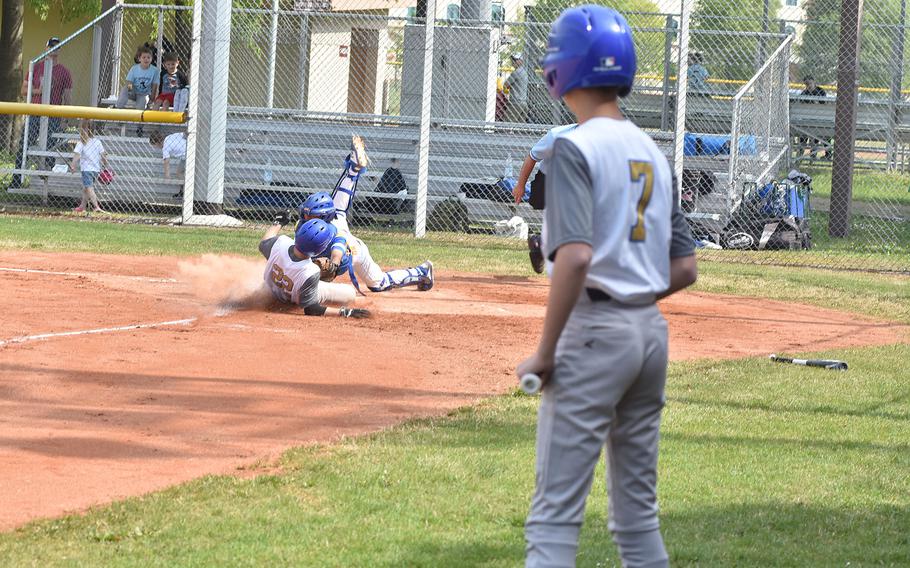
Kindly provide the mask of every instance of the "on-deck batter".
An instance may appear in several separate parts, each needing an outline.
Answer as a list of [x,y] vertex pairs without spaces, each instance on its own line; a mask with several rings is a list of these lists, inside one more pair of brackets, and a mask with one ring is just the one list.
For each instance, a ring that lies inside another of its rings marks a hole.
[[610,8],[588,5],[565,10],[552,27],[542,65],[551,96],[563,99],[578,120],[578,127],[557,137],[547,171],[544,251],[549,261],[552,281],[544,328],[537,352],[518,366],[517,374],[538,373],[544,382],[537,432],[536,487],[526,525],[526,566],[574,566],[585,503],[601,448],[607,446],[609,526],[625,566],[662,567],[668,563],[657,519],[656,474],[659,429],[667,367],[667,325],[654,301],[692,283],[695,277],[693,245],[685,222],[674,208],[671,171],[665,157],[648,136],[622,116],[617,99],[630,93],[637,65],[630,28],[623,17]]

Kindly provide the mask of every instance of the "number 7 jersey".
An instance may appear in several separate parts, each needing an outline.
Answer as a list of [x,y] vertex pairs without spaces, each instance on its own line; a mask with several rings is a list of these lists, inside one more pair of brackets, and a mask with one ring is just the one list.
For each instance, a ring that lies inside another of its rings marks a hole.
[[667,159],[650,137],[629,121],[598,117],[589,120],[557,138],[547,179],[546,238],[545,249],[549,257],[559,246],[572,242],[590,242],[593,254],[584,286],[602,290],[622,303],[641,304],[653,302],[656,295],[668,288],[673,199],[672,174]]

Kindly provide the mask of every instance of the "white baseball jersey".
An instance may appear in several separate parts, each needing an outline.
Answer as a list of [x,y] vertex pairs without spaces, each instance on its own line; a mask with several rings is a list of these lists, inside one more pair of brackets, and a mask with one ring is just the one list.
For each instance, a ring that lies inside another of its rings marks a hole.
[[557,138],[548,171],[546,221],[548,235],[545,244],[546,256],[551,259],[561,245],[576,242],[587,242],[593,248],[593,255],[584,286],[602,290],[620,302],[630,304],[646,304],[654,301],[656,295],[669,287],[669,268],[672,227],[670,222],[673,205],[672,175],[666,158],[651,139],[630,121],[599,117],[590,120]]
[[546,159],[552,155],[552,150],[556,139],[562,134],[575,128],[577,124],[573,123],[571,124],[558,126],[551,129],[542,137],[538,141],[529,151],[530,157],[537,162],[539,171],[546,174]]
[[269,289],[278,300],[289,303],[305,306],[317,303],[317,296],[320,271],[319,267],[309,259],[301,260],[293,260],[289,253],[289,248],[294,245],[294,240],[287,236],[281,235],[276,238],[268,258],[264,275],[264,279]]

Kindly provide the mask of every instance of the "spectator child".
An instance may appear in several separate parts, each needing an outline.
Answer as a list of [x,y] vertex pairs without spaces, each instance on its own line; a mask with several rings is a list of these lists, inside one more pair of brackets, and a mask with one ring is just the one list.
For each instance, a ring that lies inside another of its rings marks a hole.
[[94,191],[94,185],[103,167],[107,167],[107,157],[101,140],[94,137],[92,122],[88,120],[82,120],[80,130],[80,139],[74,150],[74,157],[69,169],[73,172],[79,169],[81,173],[83,192],[80,203],[73,211],[78,212],[83,212],[88,204],[92,204],[94,212],[106,213],[100,206]]
[[174,98],[176,93],[188,85],[188,80],[185,74],[179,70],[180,59],[175,53],[171,52],[163,55],[162,64],[165,69],[161,72],[160,81],[160,93],[150,107],[154,110],[162,110],[167,111],[174,106]]
[[187,141],[185,132],[177,132],[164,137],[160,132],[156,131],[150,135],[149,141],[152,146],[162,150],[163,167],[164,179],[171,179],[171,159],[175,159],[178,172],[182,173],[186,155]]
[[[181,176],[184,172],[187,143],[185,132],[177,132],[164,137],[159,131],[155,131],[150,136],[149,141],[152,146],[162,150],[163,168],[164,178],[167,180],[171,179],[171,159],[176,160],[176,170]],[[172,196],[176,199],[183,199],[183,186],[181,185],[179,191]]]
[[154,100],[157,96],[160,79],[158,69],[152,64],[152,52],[150,48],[143,46],[138,49],[137,55],[139,62],[132,67],[128,73],[126,83],[120,93],[116,107],[125,108],[129,99],[135,102],[135,108],[143,110],[147,108],[149,99]]

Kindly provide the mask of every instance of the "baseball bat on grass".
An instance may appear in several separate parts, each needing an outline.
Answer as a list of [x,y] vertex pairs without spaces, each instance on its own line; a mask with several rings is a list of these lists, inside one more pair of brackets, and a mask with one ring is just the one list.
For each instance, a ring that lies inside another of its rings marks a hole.
[[844,371],[848,370],[848,365],[846,362],[837,360],[813,359],[798,359],[778,356],[772,353],[769,357],[771,361],[782,363],[788,363],[806,366],[823,368],[831,370],[840,370]]

